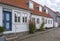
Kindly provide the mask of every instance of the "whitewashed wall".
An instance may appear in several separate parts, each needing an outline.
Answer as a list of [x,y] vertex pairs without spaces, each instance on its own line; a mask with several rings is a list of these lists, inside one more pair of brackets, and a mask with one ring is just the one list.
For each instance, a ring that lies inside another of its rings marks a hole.
[[[51,28],[49,27],[53,27],[53,19],[51,18],[44,17],[44,22],[47,18],[47,22],[44,27]],[[52,21],[52,25],[51,23],[49,24],[48,24],[48,20],[51,20]]]
[[[22,21],[22,17],[25,16],[27,17],[27,20],[31,20],[30,19],[30,11],[25,10],[18,8],[17,8],[10,6],[0,4],[0,25],[4,24],[3,23],[2,20],[3,22],[2,13],[2,8],[7,8],[12,9],[12,31],[5,31],[4,34],[11,33],[22,32],[29,31],[29,24],[28,26],[29,22],[29,21],[27,23],[23,23]],[[36,18],[35,22],[36,21],[37,22],[37,18],[39,18],[40,23],[38,25],[36,22],[36,28],[39,29],[40,29],[41,24],[43,20],[42,19],[42,18],[50,20],[54,20],[53,19],[40,16],[36,15],[32,15],[31,17]],[[14,22],[14,16],[16,10],[16,14],[18,12],[20,12],[21,20],[21,22],[17,23]],[[45,24],[45,27],[52,27],[53,26],[53,22],[52,24]]]
[[[20,12],[21,20],[20,18],[21,22],[15,23],[14,20],[12,20],[12,24],[13,22],[12,26],[13,28],[12,29],[16,32],[20,32],[29,31],[29,24],[28,26],[29,22],[28,20],[27,23],[23,23],[22,21],[22,17],[25,16],[27,17],[27,21],[28,19],[29,21],[30,13],[26,11],[27,12],[23,11],[19,11]],[[13,17],[11,18],[14,19],[14,16],[15,12],[14,11],[17,11],[18,12],[18,10],[13,10],[13,14],[12,15]],[[24,13],[25,13],[25,14],[24,15]]]
[[[40,28],[42,21],[42,17],[37,15],[32,15],[32,18],[35,18],[36,28],[36,29],[40,29]],[[37,18],[39,18],[39,22],[41,23],[37,24]]]
[[[2,10],[2,8],[7,8],[12,10],[12,31],[5,31],[4,34],[11,33],[22,32],[30,30],[29,29],[28,25],[29,26],[27,21],[27,23],[23,23],[22,21],[22,17],[25,16],[27,16],[27,20],[29,20],[30,16],[30,12],[26,10],[18,8],[13,7],[11,6],[0,4],[0,25],[4,24],[3,23],[2,21],[3,21],[2,13],[3,15]],[[14,11],[21,12],[20,14],[21,16],[21,22],[19,23],[15,23],[14,20]],[[25,15],[24,16],[24,14],[25,14]]]
[[[45,24],[44,25],[44,29],[46,27],[51,28],[49,27],[53,27],[53,19],[51,18],[44,17],[36,15],[32,15],[32,18],[35,18],[36,28],[39,29],[40,29],[40,27],[43,21],[42,18],[44,18],[44,22],[45,22],[47,18],[47,23],[49,19],[50,20],[52,21],[52,24],[47,24],[49,23]],[[40,23],[38,25],[37,22],[37,18],[39,18]]]
[[58,22],[55,22],[54,20],[54,27],[58,27]]

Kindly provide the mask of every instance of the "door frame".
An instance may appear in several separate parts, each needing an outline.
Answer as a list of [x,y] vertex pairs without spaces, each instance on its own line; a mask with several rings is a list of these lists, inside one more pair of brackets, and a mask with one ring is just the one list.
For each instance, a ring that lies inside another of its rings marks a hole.
[[[3,26],[4,26],[6,31],[11,31],[12,29],[12,12],[8,11],[3,11]],[[9,14],[9,20],[6,19],[6,14]],[[9,29],[7,29],[6,24],[9,23]]]

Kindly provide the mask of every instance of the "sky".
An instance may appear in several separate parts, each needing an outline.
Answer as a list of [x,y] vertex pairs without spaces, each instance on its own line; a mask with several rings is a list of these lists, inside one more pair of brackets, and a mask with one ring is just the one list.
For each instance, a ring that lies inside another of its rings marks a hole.
[[60,13],[60,0],[32,0],[44,6],[45,5],[55,11],[59,11]]

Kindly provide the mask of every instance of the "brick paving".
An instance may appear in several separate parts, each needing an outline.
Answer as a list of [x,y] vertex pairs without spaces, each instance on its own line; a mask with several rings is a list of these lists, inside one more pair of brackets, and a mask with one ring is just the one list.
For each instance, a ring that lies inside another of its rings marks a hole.
[[[42,33],[35,33],[35,36],[33,33],[33,36],[27,38],[21,39],[20,38],[22,37],[20,37],[17,39],[13,41],[60,41],[60,28],[57,28],[48,32]],[[11,41],[12,41],[12,40],[11,39]]]
[[21,41],[60,41],[60,28],[58,28],[56,29],[46,33],[39,34],[33,37],[28,38],[20,40]]

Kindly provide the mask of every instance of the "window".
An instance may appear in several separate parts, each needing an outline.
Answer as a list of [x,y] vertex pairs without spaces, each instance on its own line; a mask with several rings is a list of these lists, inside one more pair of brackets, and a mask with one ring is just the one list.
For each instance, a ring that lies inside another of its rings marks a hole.
[[48,9],[47,9],[42,10],[48,14]]
[[42,21],[44,21],[44,18],[42,18]]
[[18,17],[18,22],[20,22],[20,17]]
[[32,1],[29,2],[29,7],[30,9],[34,9],[34,5]]
[[32,18],[32,22],[35,22],[35,18]]
[[46,12],[45,8],[43,11]]
[[6,24],[6,28],[7,30],[11,27],[8,26],[11,24],[7,23]]
[[51,19],[51,23],[52,25],[52,21]]
[[6,14],[6,20],[9,21],[10,19],[10,15],[8,14]]
[[47,18],[45,21],[45,24],[47,24]]
[[42,11],[42,7],[40,6],[39,6],[39,11],[43,12]]
[[50,24],[50,20],[48,20],[48,24]]
[[37,18],[37,22],[39,25],[39,18]]
[[17,15],[15,13],[15,22],[17,22]]
[[46,8],[46,12],[48,15],[48,10]]
[[23,18],[23,23],[24,21],[24,16]]
[[26,23],[27,21],[27,17],[23,17],[23,23]]
[[29,6],[29,2],[26,2],[26,5]]
[[25,17],[25,22],[27,22],[27,17]]
[[38,5],[37,10],[42,11],[42,7],[40,5],[39,7]]
[[15,14],[15,22],[20,22],[20,14]]
[[37,7],[38,12],[39,11],[39,7]]

